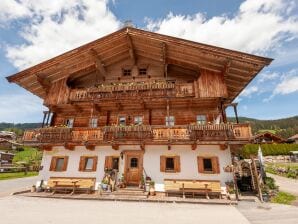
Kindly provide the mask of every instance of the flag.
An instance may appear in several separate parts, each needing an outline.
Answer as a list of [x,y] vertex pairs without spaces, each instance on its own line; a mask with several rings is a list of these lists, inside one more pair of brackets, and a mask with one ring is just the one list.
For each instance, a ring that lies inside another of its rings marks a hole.
[[264,160],[260,144],[259,146],[258,151],[258,158],[260,165],[260,173],[264,182],[265,182],[266,173],[264,167]]

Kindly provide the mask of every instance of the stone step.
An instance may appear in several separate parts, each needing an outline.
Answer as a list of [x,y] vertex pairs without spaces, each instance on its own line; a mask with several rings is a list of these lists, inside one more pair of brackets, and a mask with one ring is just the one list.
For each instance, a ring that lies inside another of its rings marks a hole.
[[135,200],[137,201],[147,199],[147,196],[145,195],[140,195],[136,196],[134,195],[117,195],[109,194],[111,195],[103,194],[99,197],[102,199],[117,200]]

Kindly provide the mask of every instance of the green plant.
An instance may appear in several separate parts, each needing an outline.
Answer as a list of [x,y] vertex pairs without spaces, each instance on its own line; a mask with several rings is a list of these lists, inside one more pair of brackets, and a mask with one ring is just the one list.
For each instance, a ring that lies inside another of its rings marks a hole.
[[[261,144],[262,151],[264,156],[271,155],[288,155],[290,151],[298,151],[298,144],[263,144],[262,146]],[[252,155],[257,155],[258,150],[259,146],[258,144],[248,144],[244,146],[241,152],[241,156],[245,158],[249,158],[251,154]]]
[[155,186],[155,182],[154,181],[150,181],[149,185],[151,186]]
[[265,179],[266,187],[267,185],[270,190],[274,190],[278,189],[278,186],[276,186],[275,181],[274,179],[270,177],[266,177]]
[[296,201],[296,196],[290,194],[285,192],[279,192],[276,196],[271,199],[271,202],[275,203],[284,204],[291,204],[295,199]]

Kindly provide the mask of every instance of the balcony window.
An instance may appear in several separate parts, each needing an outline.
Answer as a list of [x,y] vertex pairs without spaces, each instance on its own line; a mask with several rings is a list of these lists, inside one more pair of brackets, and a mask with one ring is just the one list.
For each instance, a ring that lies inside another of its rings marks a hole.
[[139,75],[147,75],[147,68],[140,68],[139,71]]
[[122,72],[123,72],[123,76],[131,76],[131,69],[123,69]]
[[198,125],[202,125],[206,124],[206,115],[197,115],[196,120],[197,118],[197,123]]
[[73,128],[74,120],[74,118],[68,118],[66,121],[66,126],[69,128]]
[[96,118],[91,118],[90,120],[89,127],[93,128],[97,128],[98,124],[97,126],[98,122],[98,119]]
[[119,119],[119,125],[121,126],[125,126],[126,124],[126,117],[124,116],[120,116]]
[[175,124],[175,117],[173,116],[166,116],[166,126],[174,126]]
[[137,125],[142,125],[143,123],[143,117],[141,116],[135,116],[134,119],[134,124]]

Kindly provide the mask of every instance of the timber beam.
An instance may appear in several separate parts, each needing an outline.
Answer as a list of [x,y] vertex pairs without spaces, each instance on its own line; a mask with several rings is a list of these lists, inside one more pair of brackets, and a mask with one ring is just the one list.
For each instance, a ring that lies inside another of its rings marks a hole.
[[136,65],[137,61],[136,55],[134,49],[132,40],[130,35],[127,33],[126,37],[127,39],[129,51],[129,54],[133,65]]
[[101,74],[104,76],[108,75],[107,74],[107,72],[105,66],[105,65],[102,60],[100,56],[96,50],[92,48],[93,49],[90,49],[89,53],[92,55],[95,61],[96,70]]

